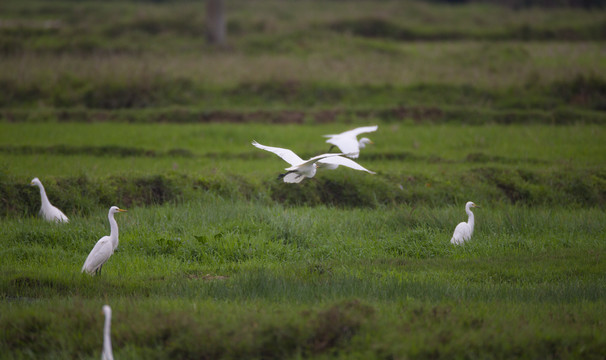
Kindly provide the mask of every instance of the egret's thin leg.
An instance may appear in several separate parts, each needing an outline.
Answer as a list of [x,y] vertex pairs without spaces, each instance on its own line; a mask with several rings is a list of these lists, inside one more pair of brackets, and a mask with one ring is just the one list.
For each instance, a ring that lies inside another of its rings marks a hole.
[[287,175],[291,173],[297,172],[295,171],[289,171],[283,174],[279,174],[277,180],[278,178],[278,180],[283,178]]

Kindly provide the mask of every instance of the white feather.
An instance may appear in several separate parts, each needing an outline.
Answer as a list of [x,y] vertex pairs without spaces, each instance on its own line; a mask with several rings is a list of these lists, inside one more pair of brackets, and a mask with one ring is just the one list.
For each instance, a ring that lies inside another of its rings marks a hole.
[[351,158],[356,158],[359,156],[360,148],[364,148],[366,143],[371,143],[370,139],[364,138],[358,141],[357,136],[363,133],[373,132],[377,130],[378,126],[369,126],[356,128],[339,134],[323,135],[329,138],[326,142],[338,147],[342,153]]
[[[341,157],[344,154],[336,153],[328,153],[315,156],[307,160],[303,160],[292,151],[288,149],[274,147],[262,145],[255,141],[251,142],[255,147],[272,152],[280,157],[291,165],[291,166],[285,169],[289,172],[283,176],[283,181],[287,183],[298,183],[306,178],[311,178],[315,176],[318,165],[324,166],[331,169],[336,169],[340,164],[357,170],[361,170],[373,173],[351,160]],[[332,159],[336,159],[339,158],[338,160],[329,160]]]
[[350,159],[340,156],[334,156],[336,157],[331,157],[323,159],[318,162],[321,167],[327,166],[330,169],[335,169],[339,166],[342,165],[356,170],[365,171],[372,174],[375,174],[375,172],[369,170],[360,165],[356,162]]
[[82,268],[81,272],[86,272],[92,274],[99,270],[104,263],[110,258],[113,253],[113,245],[110,236],[104,236],[99,240],[89,254]]
[[100,239],[97,242],[89,254],[83,265],[81,272],[86,272],[91,275],[97,272],[100,272],[102,267],[108,260],[118,246],[119,242],[119,232],[117,223],[114,218],[114,214],[117,212],[123,212],[127,211],[114,206],[111,206],[108,212],[108,218],[110,225],[110,236],[104,236]]
[[301,163],[304,161],[292,151],[288,149],[273,147],[262,145],[255,141],[251,143],[256,147],[267,151],[272,152],[277,155],[285,161],[292,165],[296,165]]
[[69,222],[69,220],[65,214],[60,210],[56,207],[51,204],[48,198],[44,187],[41,182],[38,178],[34,178],[31,182],[31,186],[36,186],[40,189],[41,203],[40,214],[45,220],[59,223],[62,222]]
[[305,177],[305,176],[301,174],[294,172],[290,172],[292,173],[288,173],[284,176],[283,181],[287,183],[299,183],[306,178]]
[[103,347],[101,360],[113,360],[113,352],[111,342],[111,338],[110,334],[111,328],[111,321],[112,311],[110,305],[104,305],[102,309],[105,316],[105,319],[103,335]]
[[451,243],[455,245],[460,245],[471,239],[473,234],[475,221],[474,220],[474,215],[470,208],[475,207],[479,207],[471,201],[466,203],[465,209],[468,216],[468,222],[462,222],[457,225],[454,231],[453,235],[451,239]]

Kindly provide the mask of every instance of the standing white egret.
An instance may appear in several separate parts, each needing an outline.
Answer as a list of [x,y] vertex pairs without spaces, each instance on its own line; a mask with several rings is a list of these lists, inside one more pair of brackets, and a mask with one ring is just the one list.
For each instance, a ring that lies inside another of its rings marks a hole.
[[65,214],[60,210],[56,207],[51,204],[46,194],[44,187],[39,179],[37,177],[31,180],[30,186],[38,186],[40,191],[41,201],[41,205],[40,214],[44,219],[48,221],[61,222],[69,222],[69,220]]
[[104,305],[102,309],[105,316],[105,319],[103,335],[103,347],[101,360],[113,360],[113,354],[111,342],[110,332],[112,311],[110,305]]
[[337,147],[347,156],[351,158],[358,158],[360,150],[368,144],[374,143],[366,137],[362,138],[358,141],[357,136],[363,133],[373,132],[377,130],[378,125],[361,127],[338,134],[325,135],[323,136],[329,138],[326,142],[332,145],[330,149],[335,146]]
[[326,167],[330,169],[335,169],[340,165],[346,166],[354,169],[368,172],[374,175],[374,172],[366,169],[352,160],[343,157],[336,153],[319,155],[306,160],[302,159],[292,151],[288,149],[266,146],[253,141],[252,144],[256,147],[268,151],[273,152],[291,165],[291,167],[286,168],[287,173],[280,175],[286,183],[300,183],[305,177],[312,178],[315,174],[319,163],[321,167]]
[[109,209],[108,216],[110,227],[110,235],[102,237],[96,244],[88,256],[82,268],[81,272],[86,272],[92,275],[97,273],[100,274],[103,265],[111,256],[117,247],[119,242],[118,237],[118,226],[113,214],[117,212],[125,212],[127,211],[114,206]]
[[465,209],[468,216],[468,222],[462,222],[457,225],[454,231],[453,236],[451,239],[451,243],[455,245],[459,245],[470,239],[473,233],[474,227],[474,215],[471,210],[472,207],[480,207],[470,201],[466,203]]

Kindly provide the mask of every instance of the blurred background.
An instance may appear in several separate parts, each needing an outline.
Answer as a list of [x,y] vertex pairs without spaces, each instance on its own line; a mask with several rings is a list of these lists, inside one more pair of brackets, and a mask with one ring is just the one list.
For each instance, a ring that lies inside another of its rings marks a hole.
[[[541,203],[578,202],[585,206],[605,203],[601,124],[606,123],[606,13],[603,1],[486,0],[482,1],[312,1],[261,0],[153,1],[69,1],[3,0],[0,4],[0,158],[5,212],[25,202],[30,213],[38,210],[35,193],[18,188],[36,176],[50,178],[49,191],[63,191],[64,206],[83,210],[97,205],[110,206],[118,198],[123,206],[164,202],[198,188],[250,198],[264,195],[279,201],[310,202],[303,193],[296,194],[271,180],[286,165],[270,154],[260,154],[249,145],[253,139],[275,146],[290,147],[304,157],[327,151],[322,134],[338,133],[355,126],[381,125],[360,163],[382,174],[354,191],[352,200],[343,194],[311,202],[373,205],[395,201],[436,204],[467,201],[470,193],[477,200]],[[328,175],[338,186],[320,180],[305,186],[325,195],[346,184],[361,184],[341,177],[342,171]],[[103,182],[108,175],[120,175],[122,180],[108,180],[116,190],[108,191]],[[515,127],[465,127],[485,124],[529,127],[524,132]],[[588,125],[566,129],[550,125]]]
[[[369,117],[367,110],[374,110],[374,115],[391,120],[441,121],[446,120],[472,121],[499,120],[508,108],[507,121],[524,121],[531,117],[525,110],[604,110],[606,16],[601,1],[486,0],[482,1],[290,1],[266,0],[244,1],[28,1],[7,0],[0,3],[0,104],[3,119],[59,118],[63,120],[120,119],[154,121],[276,121],[280,122],[329,121],[342,116]],[[550,120],[569,121],[569,112],[559,111]],[[153,114],[115,111],[132,109],[154,109]],[[583,116],[594,122],[597,114],[582,112]],[[259,115],[259,108],[270,113]]]

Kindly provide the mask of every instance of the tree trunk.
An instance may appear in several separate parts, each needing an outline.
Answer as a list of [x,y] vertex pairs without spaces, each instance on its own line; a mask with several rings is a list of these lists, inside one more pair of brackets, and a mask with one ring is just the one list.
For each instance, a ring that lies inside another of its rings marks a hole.
[[207,0],[206,13],[206,34],[207,40],[210,44],[223,46],[226,42],[225,6],[223,0]]

